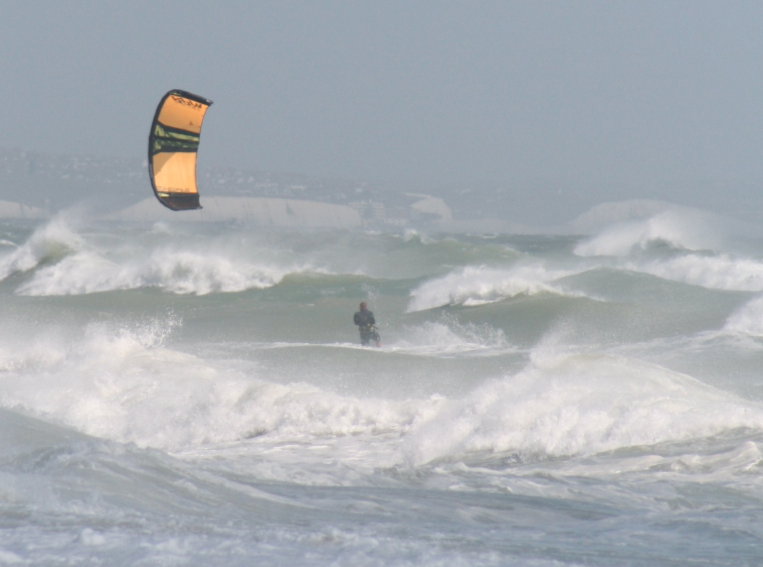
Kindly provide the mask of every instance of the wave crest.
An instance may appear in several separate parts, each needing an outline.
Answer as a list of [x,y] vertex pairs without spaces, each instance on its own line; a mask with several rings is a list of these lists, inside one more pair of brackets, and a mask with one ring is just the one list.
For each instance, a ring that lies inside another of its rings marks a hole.
[[763,263],[757,260],[746,258],[737,258],[724,254],[709,256],[694,254],[688,254],[668,260],[649,262],[641,265],[630,263],[626,265],[627,269],[634,271],[646,273],[668,280],[701,286],[706,288],[733,291],[763,291]]
[[451,355],[461,353],[503,353],[512,348],[507,339],[503,330],[486,325],[477,325],[473,323],[460,323],[456,318],[446,314],[437,321],[427,321],[418,326],[407,328],[401,339],[395,344],[394,348],[428,355],[439,354]]
[[0,259],[0,281],[4,280],[13,274],[19,272],[26,272],[33,269],[42,264],[58,260],[74,252],[81,250],[86,247],[84,239],[71,229],[65,217],[58,217],[35,230],[28,240]]
[[19,288],[19,294],[34,296],[63,295],[76,295],[100,292],[152,287],[179,294],[191,294],[202,295],[219,292],[237,292],[249,289],[261,289],[276,285],[288,274],[309,271],[309,267],[280,268],[275,266],[261,266],[228,257],[218,253],[191,252],[161,249],[153,251],[147,260],[133,259],[119,263],[110,260],[93,251],[86,251],[68,257],[54,265],[41,268],[30,281]]
[[464,399],[445,403],[432,417],[413,428],[405,441],[405,451],[410,462],[419,465],[439,459],[461,459],[465,454],[502,452],[515,453],[527,458],[594,454],[626,447],[655,444],[709,436],[740,427],[763,429],[763,407],[705,385],[692,378],[649,363],[611,356],[578,354],[557,359],[547,365],[534,365],[514,376],[492,381],[478,388]]
[[407,311],[412,312],[452,305],[473,306],[502,300],[522,294],[532,295],[543,292],[565,293],[560,287],[552,285],[553,281],[573,273],[561,270],[550,270],[541,265],[520,266],[509,269],[495,269],[480,267],[467,267],[437,279],[426,282],[411,292],[411,298]]
[[713,249],[718,246],[720,238],[717,223],[709,214],[696,211],[686,211],[666,210],[647,219],[611,225],[592,238],[579,243],[574,249],[574,253],[579,256],[627,256],[635,250],[646,250],[651,247],[665,245],[678,249],[696,250]]
[[[183,242],[174,241],[167,227],[154,227],[153,231],[120,239],[118,243],[100,234],[83,236],[75,231],[69,217],[63,215],[34,231],[25,242],[0,259],[0,281],[18,272],[33,272],[18,288],[17,293],[30,296],[75,295],[150,287],[178,294],[205,294],[267,288],[279,284],[285,276],[293,273],[326,272],[310,265],[285,262],[270,250],[247,249],[229,239]],[[188,239],[183,234],[176,239]]]
[[725,323],[724,330],[734,332],[745,333],[753,335],[763,335],[763,297],[756,297],[730,315]]

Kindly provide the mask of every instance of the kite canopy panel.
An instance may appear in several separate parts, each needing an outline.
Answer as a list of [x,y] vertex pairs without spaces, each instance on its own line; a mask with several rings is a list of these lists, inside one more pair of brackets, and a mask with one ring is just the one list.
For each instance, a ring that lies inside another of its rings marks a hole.
[[206,112],[212,101],[182,90],[171,90],[163,97],[158,106],[151,127],[148,152],[149,173],[153,189],[159,201],[172,210],[187,210],[201,208],[196,180],[196,161],[202,124]]

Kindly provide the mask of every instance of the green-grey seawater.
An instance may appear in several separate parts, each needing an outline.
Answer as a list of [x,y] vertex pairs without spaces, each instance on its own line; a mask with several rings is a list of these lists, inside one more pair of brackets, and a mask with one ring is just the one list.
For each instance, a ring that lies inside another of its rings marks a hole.
[[[0,227],[0,565],[448,565],[608,566],[759,565],[763,551],[763,242],[702,224],[702,218],[673,213],[604,227],[596,235],[484,235],[282,230],[207,224],[106,225],[65,215],[46,222],[5,221]],[[376,315],[383,347],[361,348],[351,317],[363,300]]]

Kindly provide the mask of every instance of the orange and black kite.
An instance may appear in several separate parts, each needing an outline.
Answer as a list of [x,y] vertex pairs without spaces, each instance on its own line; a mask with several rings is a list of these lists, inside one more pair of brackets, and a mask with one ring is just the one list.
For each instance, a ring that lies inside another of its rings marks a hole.
[[152,124],[149,138],[148,161],[149,173],[153,189],[159,201],[167,207],[175,211],[197,209],[201,208],[196,180],[196,162],[202,124],[206,112],[212,101],[182,90],[171,90],[163,97],[158,106]]

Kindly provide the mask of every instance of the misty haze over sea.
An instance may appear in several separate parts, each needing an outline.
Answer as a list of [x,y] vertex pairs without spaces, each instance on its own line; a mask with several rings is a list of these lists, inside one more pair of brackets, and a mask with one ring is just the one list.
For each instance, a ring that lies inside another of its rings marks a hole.
[[[763,212],[757,206],[758,186],[741,187],[737,185],[732,192],[721,184],[706,183],[702,191],[686,189],[669,192],[657,190],[612,191],[602,195],[581,187],[559,187],[544,181],[518,183],[512,188],[505,185],[486,186],[477,183],[454,186],[425,187],[413,185],[379,186],[367,181],[317,177],[301,174],[252,171],[221,167],[204,167],[199,169],[199,182],[202,198],[216,196],[294,199],[360,207],[362,217],[373,221],[374,209],[385,211],[389,220],[409,218],[399,214],[416,200],[407,195],[426,193],[442,198],[456,220],[488,220],[484,230],[522,231],[561,227],[603,202],[634,201],[664,201],[664,206],[679,205],[702,209],[749,222],[758,222]],[[113,211],[125,208],[151,196],[146,161],[92,156],[52,155],[38,152],[0,149],[0,185],[3,199],[39,208],[51,213],[75,206],[83,206],[95,211]],[[475,222],[466,225],[471,231],[481,225]],[[496,224],[495,220],[504,221],[505,225]]]

